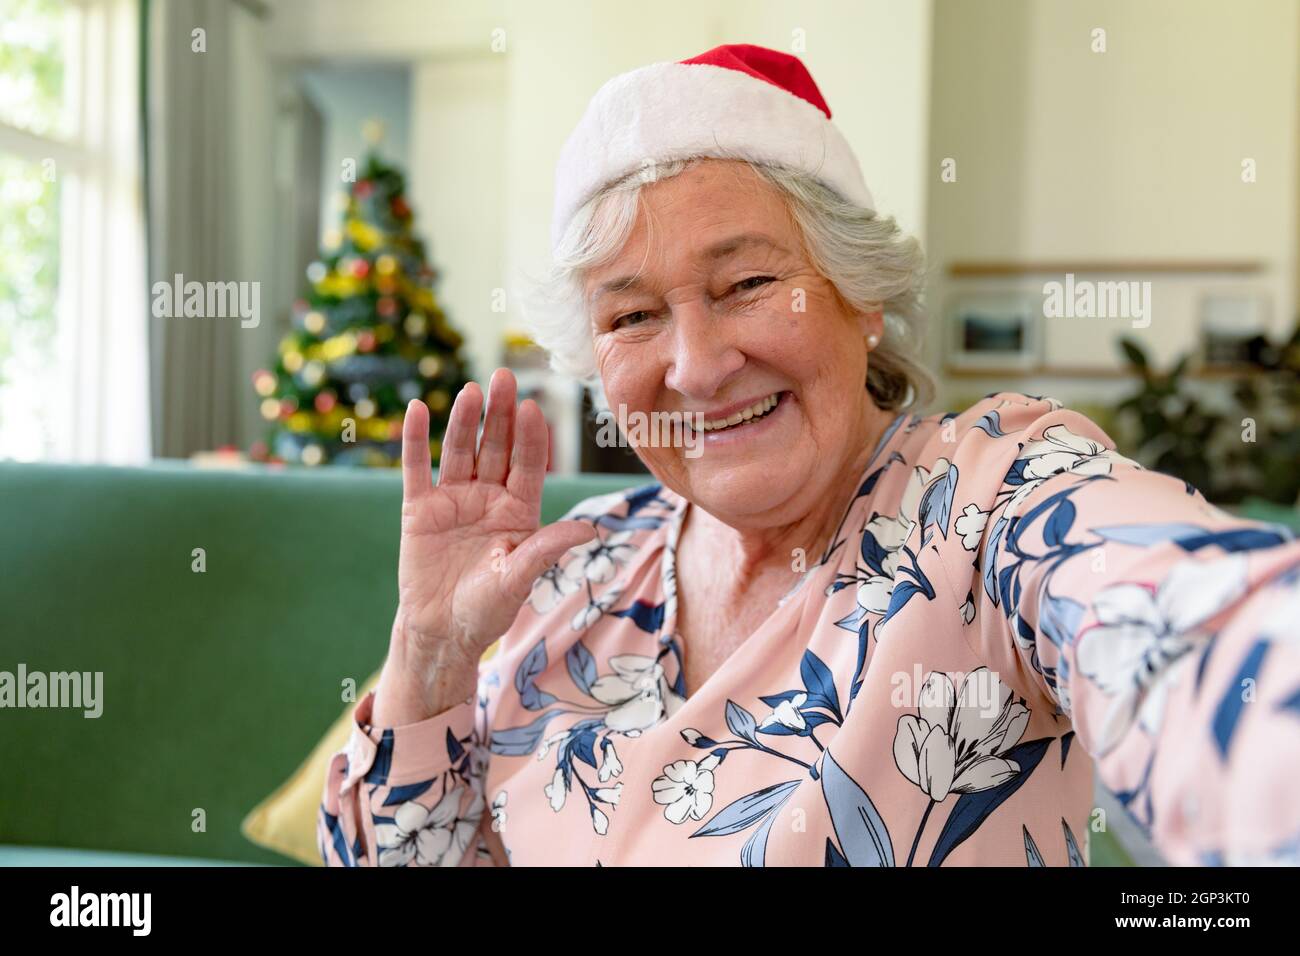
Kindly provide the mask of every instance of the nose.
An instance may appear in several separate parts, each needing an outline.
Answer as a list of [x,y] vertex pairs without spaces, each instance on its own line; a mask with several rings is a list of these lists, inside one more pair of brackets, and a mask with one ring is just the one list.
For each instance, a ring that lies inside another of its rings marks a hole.
[[704,303],[699,300],[674,306],[671,327],[670,363],[665,376],[665,385],[687,398],[701,401],[713,398],[727,380],[745,365],[745,354],[735,344],[730,323],[720,322]]

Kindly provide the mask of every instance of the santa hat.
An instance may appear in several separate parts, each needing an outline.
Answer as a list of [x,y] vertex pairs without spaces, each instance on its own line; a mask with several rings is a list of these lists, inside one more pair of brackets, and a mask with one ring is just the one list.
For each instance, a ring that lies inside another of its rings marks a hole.
[[652,64],[614,77],[599,89],[563,147],[557,166],[551,241],[554,249],[577,210],[607,184],[654,163],[693,157],[741,157],[756,163],[804,171],[860,207],[875,208],[853,151],[831,120],[831,111],[804,64],[793,55],[751,44],[726,44],[685,60]]

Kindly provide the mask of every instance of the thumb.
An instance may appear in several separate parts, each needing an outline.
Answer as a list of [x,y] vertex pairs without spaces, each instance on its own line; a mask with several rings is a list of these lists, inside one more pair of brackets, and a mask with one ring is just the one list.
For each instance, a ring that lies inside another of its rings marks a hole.
[[571,520],[557,522],[539,529],[508,555],[504,572],[504,586],[507,593],[522,603],[529,596],[533,583],[567,551],[596,537],[596,531],[592,524],[582,521]]

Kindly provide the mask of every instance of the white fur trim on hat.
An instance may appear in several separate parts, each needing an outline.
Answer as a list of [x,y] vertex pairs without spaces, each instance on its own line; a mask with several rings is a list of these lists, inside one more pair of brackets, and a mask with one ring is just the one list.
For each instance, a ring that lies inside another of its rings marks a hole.
[[699,156],[737,155],[755,162],[806,171],[862,208],[875,209],[853,150],[830,119],[813,104],[773,84],[736,70],[707,64],[671,63],[649,65],[612,78],[599,89],[564,145],[557,164],[551,238],[554,251],[576,211],[607,184],[649,164]]

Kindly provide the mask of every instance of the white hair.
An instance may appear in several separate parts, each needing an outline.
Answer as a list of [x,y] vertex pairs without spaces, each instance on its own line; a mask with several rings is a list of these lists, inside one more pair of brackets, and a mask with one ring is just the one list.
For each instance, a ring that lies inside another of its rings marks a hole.
[[[884,311],[884,334],[870,355],[865,386],[879,408],[902,409],[926,403],[933,393],[933,379],[916,358],[925,323],[921,300],[925,271],[924,256],[918,240],[904,233],[892,218],[881,217],[846,200],[804,172],[757,164],[736,156],[780,192],[800,232],[813,265],[835,288],[850,308],[863,312]],[[632,233],[640,206],[640,190],[649,183],[670,178],[702,161],[697,157],[650,164],[606,186],[575,213],[554,253],[548,274],[534,287],[524,312],[535,341],[549,352],[552,368],[600,391],[584,282],[587,271],[613,259]]]

